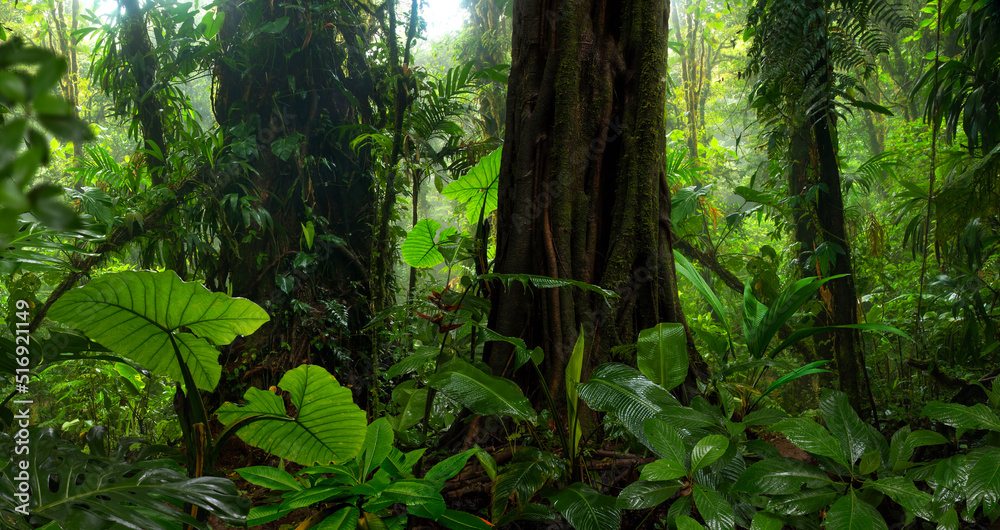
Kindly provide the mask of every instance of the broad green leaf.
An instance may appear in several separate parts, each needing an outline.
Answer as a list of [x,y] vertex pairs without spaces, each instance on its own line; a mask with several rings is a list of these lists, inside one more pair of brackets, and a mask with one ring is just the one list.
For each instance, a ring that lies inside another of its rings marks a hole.
[[710,530],[731,530],[735,528],[735,515],[732,507],[726,499],[719,493],[712,489],[696,483],[692,488],[694,504],[705,521]]
[[686,335],[683,324],[664,322],[652,328],[640,331],[637,343],[638,350],[637,359],[638,368],[648,379],[666,389],[671,390],[683,382],[688,372],[688,359]]
[[893,435],[890,448],[890,460],[894,471],[900,471],[909,467],[911,458],[916,447],[945,444],[949,442],[944,436],[937,432],[926,430],[919,430],[911,432],[908,426],[905,426]]
[[221,373],[216,346],[231,343],[238,335],[249,335],[270,318],[265,311],[249,300],[229,297],[222,293],[213,293],[200,284],[184,282],[172,271],[159,272],[122,272],[103,276],[78,289],[69,291],[53,304],[49,312],[50,318],[80,329],[91,339],[117,354],[133,359],[152,372],[167,375],[179,382],[183,382],[183,376],[174,347],[178,349],[198,388],[211,391],[217,386]]
[[465,406],[475,413],[482,415],[508,415],[521,420],[534,421],[536,415],[529,402],[515,383],[511,380],[487,374],[462,359],[456,358],[441,366],[438,373],[431,377],[428,382],[429,386],[436,389]]
[[928,493],[917,489],[912,480],[902,477],[887,477],[868,483],[873,487],[890,497],[893,501],[903,507],[906,513],[906,524],[909,525],[917,514],[932,500],[932,496]]
[[317,530],[356,530],[361,513],[358,507],[354,506],[348,506],[337,510],[325,518],[317,525],[311,528]]
[[639,510],[654,507],[670,499],[682,486],[676,481],[651,481],[639,480],[628,485],[621,492],[616,502],[616,507],[620,509]]
[[302,465],[341,463],[354,458],[360,451],[365,438],[366,414],[354,403],[350,390],[340,386],[334,377],[321,367],[313,365],[302,365],[286,373],[278,384],[280,388],[289,392],[291,401],[298,411],[294,417],[288,416],[282,398],[271,392],[250,388],[245,395],[246,405],[240,406],[230,403],[222,405],[217,412],[220,422],[227,425],[255,415],[269,416],[241,428],[238,433],[244,441],[279,457],[291,460]]
[[682,470],[686,467],[689,455],[677,430],[670,423],[659,417],[648,419],[643,422],[643,430],[655,453],[662,458],[676,462]]
[[977,506],[982,503],[984,513],[988,514],[994,510],[1000,497],[1000,450],[993,448],[986,449],[971,468],[966,484],[966,489],[970,510],[974,511]]
[[823,396],[820,403],[820,410],[831,434],[839,443],[844,452],[842,460],[852,464],[858,460],[861,456],[871,451],[879,451],[878,438],[885,444],[880,434],[876,432],[874,436],[869,433],[867,424],[863,422],[850,405],[847,397],[843,392],[824,390]]
[[753,494],[787,495],[799,492],[804,488],[817,488],[832,482],[828,475],[817,467],[795,459],[783,457],[762,460],[751,465],[743,472],[733,486],[731,490]]
[[877,510],[869,504],[861,500],[852,491],[847,495],[839,498],[830,509],[826,516],[826,530],[888,530],[887,524]]
[[362,482],[380,465],[393,448],[394,432],[386,417],[382,417],[368,425],[362,448],[360,463],[360,478]]
[[419,479],[404,479],[393,482],[386,487],[377,498],[369,501],[362,507],[367,511],[375,512],[394,504],[401,503],[410,506],[421,506],[430,512],[431,518],[435,519],[444,513],[446,508],[444,500],[435,484]]
[[477,223],[481,215],[487,216],[497,209],[498,197],[498,185],[502,147],[480,159],[479,163],[466,174],[448,185],[441,192],[447,198],[466,203],[466,212],[468,220],[473,223]]
[[589,380],[577,386],[579,394],[592,410],[610,412],[613,417],[619,421],[635,436],[646,445],[650,446],[643,429],[643,421],[656,415],[667,407],[679,406],[679,402],[663,388],[649,380],[636,369],[617,363],[607,363],[600,366],[593,371]]
[[[721,302],[714,292],[701,275],[690,262],[680,253],[676,250],[673,251],[676,264],[676,271],[689,280],[699,292],[703,296],[720,320],[722,325],[726,332],[726,338],[732,350],[732,334],[726,314]],[[722,362],[726,362],[727,358],[725,356]]]
[[440,249],[442,242],[447,240],[447,238],[458,231],[452,227],[447,228],[438,235],[441,225],[438,221],[431,219],[422,219],[410,230],[400,248],[401,255],[405,262],[412,267],[419,268],[432,268],[443,262],[445,258]]
[[237,473],[248,482],[258,486],[265,487],[273,490],[288,491],[294,491],[303,490],[302,486],[291,474],[284,470],[268,466],[253,466],[237,469]]
[[827,487],[816,489],[808,489],[800,492],[787,495],[774,495],[768,502],[766,509],[774,513],[793,516],[811,514],[827,508],[841,493]]
[[294,509],[285,507],[280,503],[274,503],[261,506],[256,506],[251,508],[247,517],[247,526],[252,527],[262,525],[277,520],[294,511]]
[[976,429],[985,429],[1000,431],[1000,419],[985,405],[981,403],[971,406],[967,406],[951,403],[944,403],[935,401],[928,404],[923,410],[923,414],[957,429],[960,437],[962,431]]
[[819,455],[828,457],[846,467],[850,465],[844,461],[844,451],[840,444],[832,437],[828,431],[814,421],[805,418],[797,417],[783,420],[773,425],[770,430],[781,432],[793,444],[806,451]]
[[698,522],[694,519],[690,517],[685,515],[681,515],[674,520],[678,530],[704,530],[705,527]]
[[750,530],[782,530],[784,526],[783,521],[778,517],[765,511],[757,511],[753,517]]
[[707,467],[723,456],[729,447],[729,440],[725,436],[719,435],[710,435],[701,439],[693,448],[691,454],[691,472]]
[[553,505],[576,530],[603,530],[619,528],[620,524],[620,512],[615,505],[615,498],[603,494],[584,484],[577,482],[547,497]]
[[686,476],[687,472],[685,465],[670,458],[662,458],[654,461],[644,466],[640,475],[640,480],[652,482],[668,481]]
[[433,466],[426,474],[423,479],[441,484],[457,475],[465,466],[469,458],[482,450],[478,448],[473,448],[449,457]]

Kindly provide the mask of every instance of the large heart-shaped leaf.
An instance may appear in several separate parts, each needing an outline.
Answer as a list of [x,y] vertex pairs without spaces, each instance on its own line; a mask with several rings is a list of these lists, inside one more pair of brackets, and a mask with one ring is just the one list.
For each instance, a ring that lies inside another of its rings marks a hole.
[[686,335],[683,324],[678,323],[664,322],[654,327],[640,332],[637,343],[637,364],[640,371],[653,382],[670,391],[683,382],[688,371],[688,359]]
[[466,210],[467,217],[470,222],[476,223],[481,215],[486,216],[497,209],[498,199],[498,183],[502,148],[499,148],[481,159],[479,163],[458,180],[449,184],[442,190],[442,194],[451,199],[467,203]]
[[[202,507],[233,525],[242,526],[250,503],[239,496],[233,483],[227,479],[215,477],[188,478],[181,469],[166,462],[154,467],[112,461],[84,453],[58,437],[52,429],[38,429],[31,431],[26,473],[32,489],[28,508],[37,522],[58,521],[62,528],[80,529],[122,527],[140,530],[172,530],[189,524],[201,529],[208,529],[208,524],[198,522],[180,508],[187,502]],[[14,508],[21,504],[13,495],[15,466],[8,466],[0,477],[0,514],[14,516]],[[0,453],[14,455],[14,441],[5,435],[0,435]]]
[[428,385],[460,403],[479,415],[509,415],[521,420],[534,421],[536,415],[529,402],[515,383],[511,380],[487,374],[463,360],[456,358],[441,366],[439,372],[429,379]]
[[184,282],[173,272],[133,272],[129,271],[103,276],[81,288],[67,292],[50,308],[49,317],[80,329],[91,339],[117,354],[134,360],[152,372],[167,375],[183,383],[183,376],[175,348],[190,372],[196,387],[211,391],[217,386],[221,373],[216,346],[230,343],[239,335],[249,335],[270,319],[266,312],[251,301],[211,292],[198,283]]
[[298,410],[294,417],[288,415],[282,398],[271,392],[250,388],[245,395],[246,405],[224,404],[218,411],[219,420],[226,425],[257,414],[265,417],[242,428],[237,432],[243,440],[270,453],[306,466],[316,464],[341,463],[355,457],[360,451],[365,438],[367,421],[365,413],[353,402],[350,390],[341,387],[334,377],[321,367],[313,365],[302,365],[286,373],[278,384],[280,388],[289,392],[291,404]]
[[419,268],[432,268],[443,262],[445,258],[441,251],[441,244],[458,231],[452,227],[447,228],[438,235],[441,225],[438,221],[431,219],[424,219],[417,222],[408,234],[400,249],[401,255],[405,262],[412,267]]

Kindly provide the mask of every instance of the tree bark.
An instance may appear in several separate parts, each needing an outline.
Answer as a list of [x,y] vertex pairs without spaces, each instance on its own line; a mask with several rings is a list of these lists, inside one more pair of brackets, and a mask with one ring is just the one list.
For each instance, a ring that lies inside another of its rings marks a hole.
[[[500,172],[496,272],[504,274],[530,273],[597,284],[619,295],[606,302],[593,293],[571,288],[527,291],[515,286],[506,291],[495,287],[490,324],[499,333],[524,339],[529,347],[541,346],[546,354],[543,373],[552,395],[560,393],[566,364],[582,325],[589,346],[585,366],[609,360],[612,347],[633,342],[639,331],[663,321],[685,322],[677,298],[669,223],[670,191],[664,179],[665,134],[666,58],[669,5],[667,0],[592,0],[569,3],[518,1],[514,4],[512,58],[504,147]],[[511,373],[513,349],[501,343],[489,343],[484,358],[496,373]],[[693,360],[701,362],[688,335]]]

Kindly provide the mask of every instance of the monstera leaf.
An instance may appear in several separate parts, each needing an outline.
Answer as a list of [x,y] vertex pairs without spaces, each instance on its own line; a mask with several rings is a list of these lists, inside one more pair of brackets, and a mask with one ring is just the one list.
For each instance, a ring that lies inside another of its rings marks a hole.
[[[36,429],[29,434],[31,451],[27,456],[29,484],[32,488],[29,507],[33,525],[56,521],[64,528],[130,528],[140,530],[172,530],[187,525],[206,530],[210,527],[180,510],[186,502],[201,507],[235,526],[242,526],[250,506],[248,501],[239,496],[234,484],[228,479],[213,477],[187,478],[180,468],[171,467],[169,462],[146,462],[141,466],[85,454],[71,444],[61,439],[50,429]],[[0,477],[0,518],[17,517],[15,510],[22,502],[14,496],[14,477],[20,466],[8,466]],[[14,455],[14,441],[6,435],[0,435],[0,453]]]
[[216,346],[230,343],[239,335],[249,335],[270,319],[266,312],[251,301],[211,292],[200,284],[184,282],[172,271],[160,272],[123,272],[104,276],[78,289],[66,293],[50,309],[48,317],[80,329],[91,339],[117,354],[134,360],[152,372],[167,375],[178,381],[184,381],[180,361],[186,365],[197,388],[211,390],[217,386],[221,373]]
[[466,211],[468,220],[473,223],[477,222],[481,215],[487,216],[493,211],[497,209],[498,201],[498,181],[502,148],[497,149],[481,159],[479,163],[458,180],[449,184],[442,190],[442,194],[451,199],[467,203]]
[[278,386],[289,393],[291,403],[298,412],[293,416],[288,415],[282,398],[272,392],[251,388],[245,394],[246,405],[240,406],[227,402],[217,412],[220,422],[227,425],[254,416],[262,416],[258,420],[240,429],[237,434],[246,442],[275,455],[303,465],[342,463],[355,457],[361,451],[366,435],[367,422],[365,413],[353,402],[350,390],[341,387],[334,377],[321,367],[313,365],[302,365],[288,372],[283,376]]

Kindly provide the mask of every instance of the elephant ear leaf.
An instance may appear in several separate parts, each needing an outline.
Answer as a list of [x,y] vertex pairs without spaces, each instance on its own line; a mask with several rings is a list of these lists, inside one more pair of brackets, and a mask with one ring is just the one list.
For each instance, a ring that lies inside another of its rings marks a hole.
[[449,227],[438,234],[441,225],[438,221],[431,219],[424,219],[417,222],[408,234],[400,249],[401,255],[406,263],[412,267],[419,268],[432,268],[445,261],[445,256],[442,252],[442,245],[446,244],[449,238],[458,232],[455,228]]
[[479,219],[481,214],[487,216],[493,211],[497,209],[498,201],[498,184],[502,149],[498,149],[482,158],[479,163],[466,174],[459,179],[447,185],[442,192],[447,198],[467,203],[466,209],[468,221],[474,223]]
[[216,346],[230,343],[239,335],[250,335],[269,319],[266,312],[251,301],[211,292],[199,283],[184,282],[173,272],[128,271],[101,277],[80,288],[66,293],[50,308],[49,317],[81,330],[91,339],[117,354],[134,360],[152,372],[167,375],[180,382],[184,381],[180,362],[186,365],[197,387],[204,390],[213,390],[219,382],[221,371]]
[[239,429],[238,434],[247,443],[282,458],[307,466],[315,464],[340,464],[357,456],[365,440],[367,422],[365,413],[353,402],[350,390],[341,387],[334,377],[321,367],[313,365],[302,365],[286,373],[277,386],[289,393],[291,403],[298,412],[293,416],[287,414],[285,404],[279,395],[251,387],[244,396],[247,403],[244,407],[227,402],[217,412],[220,422],[227,425],[255,416],[263,417]]

